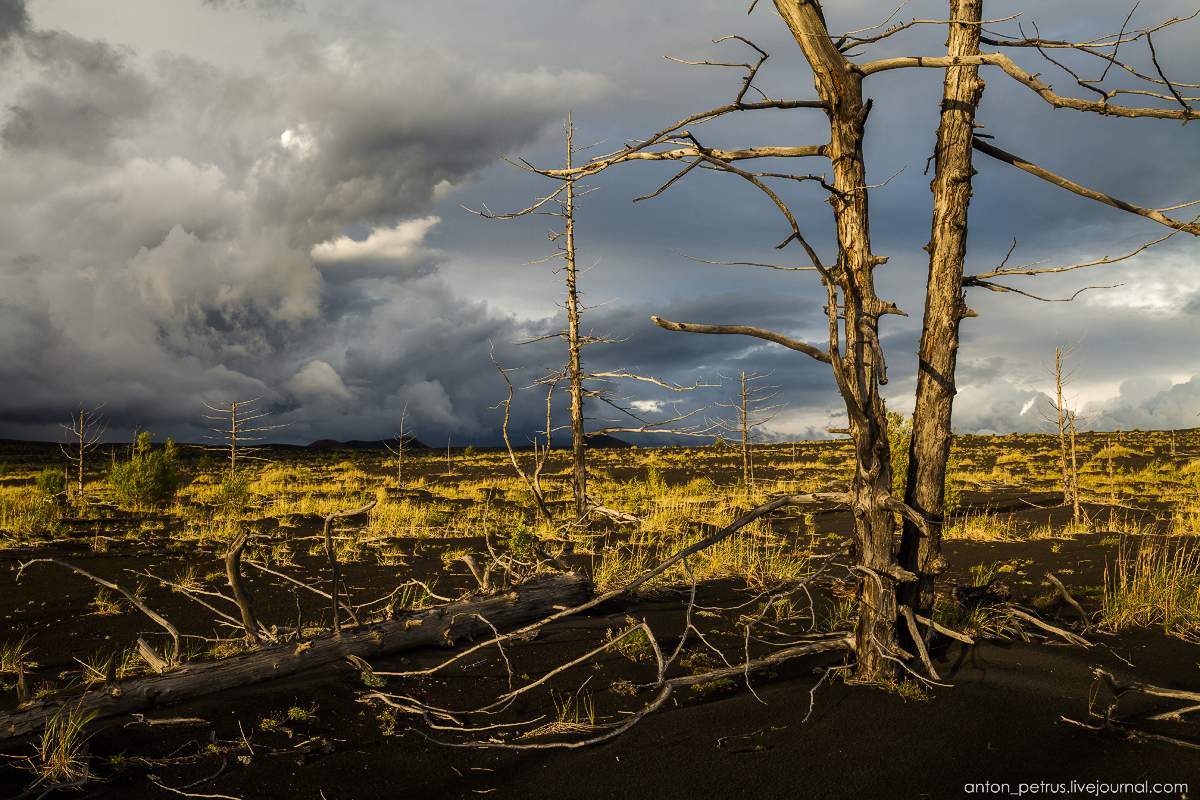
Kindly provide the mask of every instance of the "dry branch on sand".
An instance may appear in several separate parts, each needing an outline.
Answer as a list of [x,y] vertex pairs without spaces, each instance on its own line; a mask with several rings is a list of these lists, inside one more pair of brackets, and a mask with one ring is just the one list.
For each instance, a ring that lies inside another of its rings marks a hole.
[[68,704],[103,718],[171,704],[245,685],[271,680],[353,656],[374,657],[416,648],[452,645],[456,641],[542,617],[554,608],[578,602],[590,592],[590,583],[580,576],[555,574],[535,578],[499,595],[471,599],[399,617],[392,620],[343,630],[340,637],[332,634],[290,644],[268,647],[212,662],[190,664],[164,673],[113,684],[76,695],[36,701],[8,714],[0,715],[0,738],[19,737],[36,731],[61,708]]

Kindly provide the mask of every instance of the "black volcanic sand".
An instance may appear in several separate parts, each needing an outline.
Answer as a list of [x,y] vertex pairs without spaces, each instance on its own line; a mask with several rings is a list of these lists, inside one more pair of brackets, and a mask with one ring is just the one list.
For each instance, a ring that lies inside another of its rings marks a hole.
[[[250,798],[472,798],[482,796],[537,798],[712,797],[789,798],[960,797],[967,783],[1059,781],[1200,781],[1200,753],[1157,742],[1132,742],[1067,726],[1059,716],[1086,719],[1092,667],[1101,666],[1124,678],[1184,688],[1200,689],[1197,646],[1150,631],[1114,636],[1100,636],[1092,649],[1045,643],[981,642],[972,649],[954,645],[936,653],[939,670],[953,688],[937,688],[928,700],[904,699],[895,693],[831,680],[820,687],[807,723],[815,667],[837,664],[837,657],[802,658],[753,682],[760,701],[739,685],[702,694],[680,689],[676,701],[612,742],[580,750],[521,753],[451,748],[429,741],[427,729],[400,715],[392,735],[382,733],[379,708],[359,701],[360,675],[344,664],[154,712],[152,718],[199,717],[206,722],[192,727],[152,727],[122,719],[107,721],[91,742],[94,763],[105,782],[88,786],[88,798],[178,797],[149,783],[147,772],[166,786],[183,787],[202,780],[190,792]],[[1018,600],[1043,594],[1040,575],[1052,568],[1092,606],[1086,587],[1098,584],[1117,546],[1093,535],[1070,540],[947,543],[952,575],[966,573],[972,564],[999,562],[1015,565],[1005,577]],[[623,627],[626,612],[649,620],[669,648],[682,623],[678,596],[643,598],[562,623],[509,652],[516,674],[533,676],[592,648],[606,629]],[[71,614],[91,592],[45,566],[47,580],[24,579],[21,597],[49,618],[71,652],[94,652],[97,639],[130,637],[147,627],[132,614],[104,617]],[[392,683],[390,688],[452,708],[479,706],[505,690],[505,670],[495,658],[481,657],[463,670],[435,678]],[[616,678],[649,681],[652,668],[613,654],[571,672],[557,682],[560,693],[571,693],[586,679],[597,690]],[[83,558],[72,556],[100,574],[115,574],[135,557],[110,553]],[[436,663],[438,651],[377,660],[376,670],[400,670]],[[602,717],[636,707],[639,700],[596,691],[597,711]],[[728,605],[745,596],[723,583],[705,586],[699,602]],[[315,709],[314,718],[263,731],[260,719],[285,717],[291,707]],[[531,718],[550,707],[545,694],[511,710],[505,720]],[[28,783],[27,775],[9,769],[0,773],[0,788],[17,795]],[[1196,723],[1170,723],[1162,732],[1200,741]],[[233,745],[245,730],[253,748],[204,753],[209,742]],[[184,613],[177,598],[165,593],[155,599],[175,614]],[[41,593],[61,593],[59,604],[39,605]],[[4,752],[17,755],[31,744],[9,741]],[[1127,703],[1122,710],[1171,708],[1166,705]],[[5,614],[13,613],[14,593],[4,593]],[[717,639],[733,655],[739,642]],[[124,754],[124,764],[114,769],[110,757]]]

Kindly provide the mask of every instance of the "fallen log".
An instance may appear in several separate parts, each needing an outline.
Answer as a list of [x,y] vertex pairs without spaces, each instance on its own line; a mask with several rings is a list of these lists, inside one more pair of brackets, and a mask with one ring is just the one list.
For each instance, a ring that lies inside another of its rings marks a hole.
[[168,672],[124,681],[86,692],[34,701],[11,713],[0,715],[0,740],[24,736],[36,732],[65,705],[104,717],[133,713],[286,676],[354,656],[367,659],[428,646],[448,646],[477,634],[495,635],[495,630],[534,620],[583,601],[592,594],[589,580],[575,574],[555,574],[536,577],[501,594],[479,597],[405,615],[390,621],[343,629],[340,637],[330,634],[297,643],[268,647],[215,661],[191,664]]

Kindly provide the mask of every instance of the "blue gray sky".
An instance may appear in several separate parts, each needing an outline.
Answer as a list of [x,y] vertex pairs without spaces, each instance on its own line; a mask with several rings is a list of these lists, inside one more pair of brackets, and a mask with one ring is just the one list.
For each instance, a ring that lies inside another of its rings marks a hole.
[[[459,206],[520,207],[553,186],[500,160],[506,155],[551,165],[561,160],[563,117],[573,111],[579,140],[609,150],[691,112],[729,101],[740,83],[734,71],[679,65],[662,56],[743,60],[736,44],[709,41],[729,33],[745,34],[773,53],[758,84],[771,96],[813,97],[810,74],[769,2],[747,17],[742,2],[663,0],[388,2],[381,0],[0,0],[0,437],[53,438],[72,408],[103,404],[115,436],[135,426],[194,440],[204,426],[202,402],[261,396],[291,441],[385,437],[406,404],[419,436],[433,442],[496,442],[502,383],[487,359],[491,344],[504,364],[535,372],[563,360],[557,344],[514,345],[560,324],[561,279],[547,265],[527,264],[550,252],[545,216],[506,223],[484,221]],[[719,267],[686,259],[779,260],[780,222],[761,196],[721,175],[693,175],[653,202],[631,203],[671,174],[672,165],[632,164],[595,178],[578,214],[588,329],[622,341],[587,352],[596,368],[637,370],[680,383],[714,382],[743,368],[771,374],[789,405],[766,429],[770,437],[815,437],[842,416],[826,367],[757,340],[670,334],[650,325],[650,313],[688,321],[743,322],[819,339],[821,294],[812,275]],[[1192,427],[1200,410],[1200,244],[1182,234],[1128,262],[1024,285],[1040,294],[1064,296],[1089,283],[1124,285],[1057,305],[973,289],[968,301],[981,315],[965,323],[954,426],[963,432],[1038,430],[1055,345],[1073,345],[1071,396],[1093,428]],[[870,78],[869,180],[889,183],[871,194],[875,250],[891,259],[877,273],[880,292],[913,315],[886,320],[890,405],[910,410],[931,208],[925,166],[936,128],[941,74],[923,70],[890,72]],[[1167,206],[1200,197],[1198,128],[1165,121],[1108,119],[1051,108],[1001,73],[984,72],[988,85],[979,118],[1001,146],[1084,183],[1144,205]],[[1016,260],[1062,263],[1124,252],[1167,231],[1153,223],[1076,197],[982,157],[971,210],[969,272],[995,265],[1017,238]],[[1129,6],[1108,0],[991,1],[987,17],[1015,15],[1047,36],[1086,38],[1118,29]],[[705,126],[706,144],[820,144],[825,126],[820,111],[767,112]],[[1200,21],[1164,31],[1154,40],[1166,71],[1181,80],[1200,81]],[[787,193],[815,245],[830,254],[832,221],[819,193],[803,185]],[[850,30],[878,23],[895,4],[840,2],[826,9],[832,29]],[[919,27],[879,45],[870,55],[940,53],[945,31]],[[620,391],[644,410],[674,399],[689,409],[724,398],[719,387],[673,398],[643,385]],[[1032,52],[1013,56],[1066,93],[1075,83]],[[1141,3],[1134,24],[1194,11],[1176,0]],[[526,433],[538,424],[538,399],[527,393],[514,406],[516,426]],[[915,0],[900,10],[903,19],[945,17],[945,2]]]

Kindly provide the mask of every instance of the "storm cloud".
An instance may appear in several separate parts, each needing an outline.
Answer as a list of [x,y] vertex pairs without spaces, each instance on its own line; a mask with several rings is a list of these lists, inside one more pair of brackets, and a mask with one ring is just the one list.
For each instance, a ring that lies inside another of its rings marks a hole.
[[[548,218],[487,223],[458,206],[520,207],[547,189],[545,181],[499,160],[505,154],[547,164],[561,160],[561,120],[573,109],[580,139],[610,150],[687,112],[725,102],[737,79],[662,61],[661,55],[713,55],[709,40],[737,25],[777,53],[761,84],[772,95],[810,96],[810,82],[781,24],[767,12],[744,19],[718,1],[684,4],[465,2],[451,13],[433,5],[210,0],[173,6],[140,0],[92,6],[0,0],[0,242],[0,436],[52,438],[71,407],[104,404],[116,436],[135,426],[195,439],[203,425],[202,401],[262,396],[290,440],[386,437],[406,404],[420,435],[432,441],[495,442],[502,385],[489,356],[530,376],[562,362],[557,343],[515,344],[560,328],[561,276],[532,261],[548,253]],[[778,260],[779,223],[755,192],[709,175],[691,176],[661,198],[635,206],[628,201],[671,174],[668,165],[614,170],[581,202],[579,239],[588,329],[618,341],[587,351],[596,369],[630,369],[682,384],[717,382],[743,368],[772,375],[789,404],[770,429],[771,436],[817,436],[842,417],[827,367],[757,339],[670,334],[649,324],[650,313],[688,321],[753,323],[819,342],[824,335],[822,298],[811,275],[719,267],[683,258]],[[1094,427],[1194,426],[1200,405],[1200,357],[1194,349],[1200,281],[1193,242],[1177,237],[1093,280],[1062,277],[1037,283],[1038,293],[1068,295],[1085,282],[1126,284],[1059,305],[987,293],[967,298],[982,315],[965,323],[955,426],[963,430],[1037,430],[1055,344],[1073,344],[1074,398]],[[879,272],[880,289],[913,315],[885,326],[893,379],[887,394],[895,408],[910,408],[930,203],[923,165],[933,138],[940,77],[880,76],[869,151],[873,180],[900,174],[872,195],[876,249],[891,259]],[[1168,123],[1087,119],[1052,112],[1029,92],[998,75],[990,77],[981,119],[1013,150],[1136,201],[1158,206],[1186,200],[1177,176],[1200,167],[1194,132]],[[1127,250],[1157,234],[1151,224],[1087,203],[998,164],[981,162],[972,214],[971,265],[995,265],[1016,235],[1019,255],[1061,263]],[[721,144],[816,142],[822,126],[816,111],[709,126],[704,135]],[[623,403],[645,410],[698,407],[723,395],[717,388],[679,395],[641,384],[616,390]],[[1087,33],[1082,17],[1124,16],[1115,3],[1078,3],[1037,14],[1064,34]],[[819,248],[831,247],[827,208],[807,186],[788,190]],[[1176,74],[1200,74],[1200,60],[1183,35],[1158,44]],[[889,41],[880,52],[938,52],[937,32],[917,30],[903,45]],[[867,3],[832,9],[831,26],[859,27],[876,13]],[[533,396],[515,408],[521,436],[538,425]],[[1182,6],[1163,1],[1138,13],[1165,18]],[[939,16],[933,0],[910,10],[914,16]],[[598,425],[613,413],[595,408]]]

